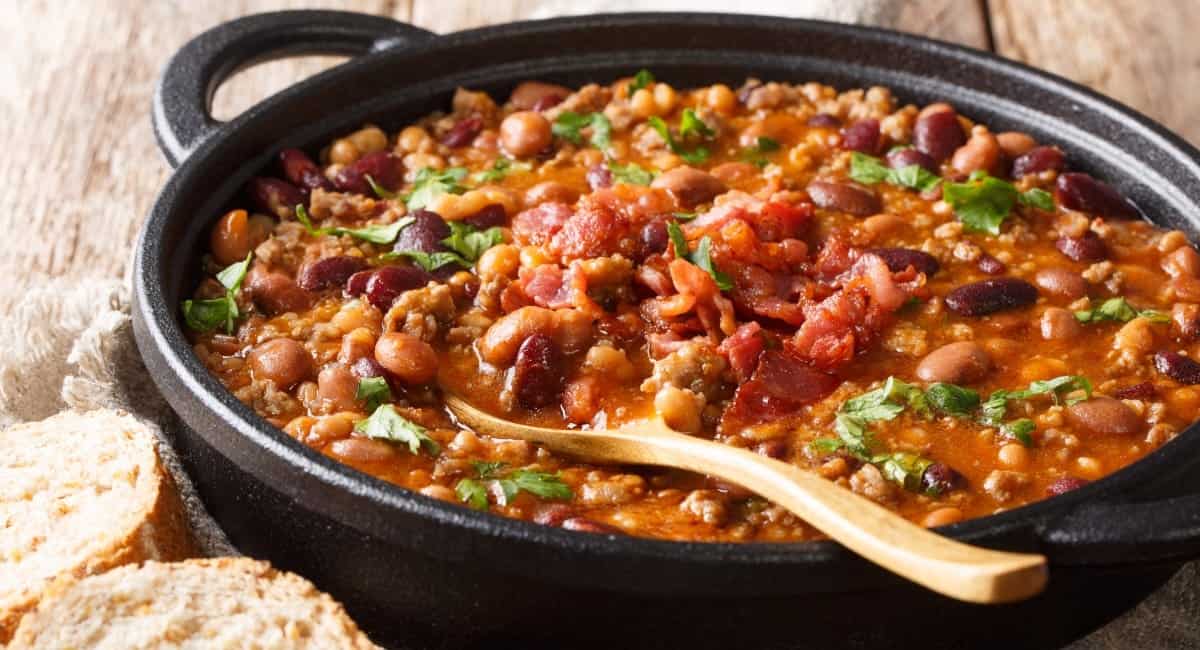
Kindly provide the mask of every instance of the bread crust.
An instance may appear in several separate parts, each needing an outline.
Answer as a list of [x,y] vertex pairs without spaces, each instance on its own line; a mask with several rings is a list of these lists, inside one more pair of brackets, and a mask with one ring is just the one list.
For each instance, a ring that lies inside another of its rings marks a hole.
[[[102,427],[118,427],[134,445],[144,448],[142,459],[137,464],[139,471],[150,471],[155,479],[142,484],[153,491],[150,499],[136,502],[142,512],[134,513],[133,524],[121,530],[93,531],[78,531],[82,535],[108,535],[106,543],[92,551],[89,555],[61,568],[57,574],[40,585],[31,585],[21,594],[0,594],[0,644],[9,642],[22,617],[34,608],[52,586],[62,582],[70,582],[126,564],[136,564],[151,560],[173,561],[196,556],[196,547],[176,485],[164,468],[156,448],[156,439],[148,428],[124,411],[99,410],[86,413],[65,412],[42,421],[15,425],[0,434],[17,436],[54,431],[61,435],[69,442],[71,436],[85,435]],[[9,522],[20,527],[22,522]]]

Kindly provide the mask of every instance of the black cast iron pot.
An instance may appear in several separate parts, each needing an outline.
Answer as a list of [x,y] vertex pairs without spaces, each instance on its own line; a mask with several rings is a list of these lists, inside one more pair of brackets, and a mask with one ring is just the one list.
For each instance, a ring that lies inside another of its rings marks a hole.
[[[1193,426],[1159,451],[1108,478],[1058,498],[944,529],[947,535],[991,547],[1046,553],[1053,564],[1048,592],[1024,604],[984,607],[953,602],[900,581],[831,543],[737,545],[684,543],[576,533],[474,512],[391,486],[319,455],[281,433],[231,396],[193,356],[181,327],[177,304],[195,288],[207,230],[249,179],[283,147],[315,148],[369,120],[392,129],[433,110],[445,109],[456,86],[485,89],[502,98],[520,80],[538,79],[573,85],[614,79],[645,67],[677,87],[758,78],[795,81],[818,80],[842,87],[889,85],[905,103],[946,100],[997,130],[1019,129],[1066,148],[1074,166],[1112,181],[1156,222],[1200,236],[1200,167],[1196,150],[1147,118],[1069,82],[977,51],[875,29],[776,18],[691,14],[609,15],[512,24],[441,36],[385,19],[338,12],[305,11],[258,15],[224,24],[190,41],[168,64],[154,99],[154,124],[161,146],[176,171],[162,191],[140,235],[135,258],[135,331],[147,368],[184,423],[177,443],[209,509],[243,551],[304,575],[342,601],[375,639],[399,647],[895,647],[1040,647],[1075,638],[1128,608],[1200,551],[1200,427]],[[270,58],[309,53],[355,54],[348,63],[284,90],[227,124],[213,121],[207,110],[216,85],[239,68]]]

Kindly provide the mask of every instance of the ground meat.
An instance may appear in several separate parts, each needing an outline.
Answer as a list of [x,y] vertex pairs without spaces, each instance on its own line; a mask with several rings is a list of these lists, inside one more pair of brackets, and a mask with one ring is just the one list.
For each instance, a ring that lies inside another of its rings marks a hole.
[[455,319],[455,306],[450,287],[432,282],[424,288],[406,291],[398,297],[384,317],[384,328],[385,332],[400,331],[428,342],[433,342],[443,327]]
[[254,379],[247,385],[234,391],[235,396],[241,401],[260,413],[269,416],[280,416],[286,414],[302,411],[300,403],[287,392],[278,389],[271,380]]
[[881,503],[889,503],[895,500],[897,488],[894,484],[886,480],[878,468],[870,464],[865,464],[850,476],[849,482],[851,489],[856,493]]
[[608,104],[612,96],[612,92],[609,88],[600,86],[596,84],[589,84],[582,87],[576,92],[570,95],[559,104],[543,113],[546,118],[552,122],[564,112],[589,113],[600,111]]
[[481,117],[488,123],[495,122],[498,109],[496,103],[486,92],[472,91],[460,87],[456,91],[452,100],[452,108],[455,115],[463,117],[474,115]]
[[652,375],[641,384],[641,392],[653,394],[663,387],[669,385],[706,396],[710,400],[715,399],[719,394],[723,386],[723,375],[727,367],[726,359],[709,342],[693,340],[684,343],[676,350],[655,362]]
[[602,478],[598,477],[593,480],[592,476],[600,473],[589,474],[589,481],[583,485],[580,491],[580,499],[583,503],[591,505],[616,505],[630,502],[644,495],[646,488],[645,481],[641,476],[630,474],[619,474]]
[[692,490],[679,506],[680,510],[710,525],[721,526],[725,524],[729,516],[729,509],[725,495],[715,490]]
[[1026,473],[1003,470],[993,470],[984,480],[983,487],[986,492],[999,502],[1005,502],[1011,500],[1016,492],[1027,486],[1031,480]]
[[340,221],[349,222],[373,218],[389,208],[386,204],[375,199],[361,194],[332,192],[317,188],[311,192],[308,212],[313,220],[318,221],[332,217]]

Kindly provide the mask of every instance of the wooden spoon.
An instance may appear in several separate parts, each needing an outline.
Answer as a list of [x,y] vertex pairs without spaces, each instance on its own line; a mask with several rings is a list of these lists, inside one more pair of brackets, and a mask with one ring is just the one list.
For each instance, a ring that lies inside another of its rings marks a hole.
[[460,422],[481,433],[502,438],[527,440],[586,460],[671,467],[711,475],[738,484],[782,506],[854,552],[892,572],[946,596],[975,603],[1003,603],[1026,599],[1042,591],[1047,579],[1046,558],[1041,555],[995,551],[961,543],[926,530],[890,510],[798,467],[742,449],[672,431],[659,419],[638,420],[614,430],[568,430],[529,426],[507,421],[477,409],[462,398],[447,392],[444,401]]

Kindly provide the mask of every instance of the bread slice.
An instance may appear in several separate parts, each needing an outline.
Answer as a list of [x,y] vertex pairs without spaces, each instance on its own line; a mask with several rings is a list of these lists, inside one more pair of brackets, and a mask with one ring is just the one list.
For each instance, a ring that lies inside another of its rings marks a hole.
[[73,582],[55,583],[35,610],[24,617],[8,649],[80,649],[249,648],[369,650],[378,648],[355,625],[340,604],[297,575],[275,570],[268,563],[245,558],[213,558],[171,563],[148,562],[140,567],[128,566]]
[[175,484],[161,466],[152,432],[130,415],[109,409],[86,413],[66,412],[42,421],[11,426],[0,433],[0,645],[9,639],[22,615],[34,607],[49,584],[58,579],[86,577],[120,565],[154,559],[173,560],[194,555],[194,547]]

